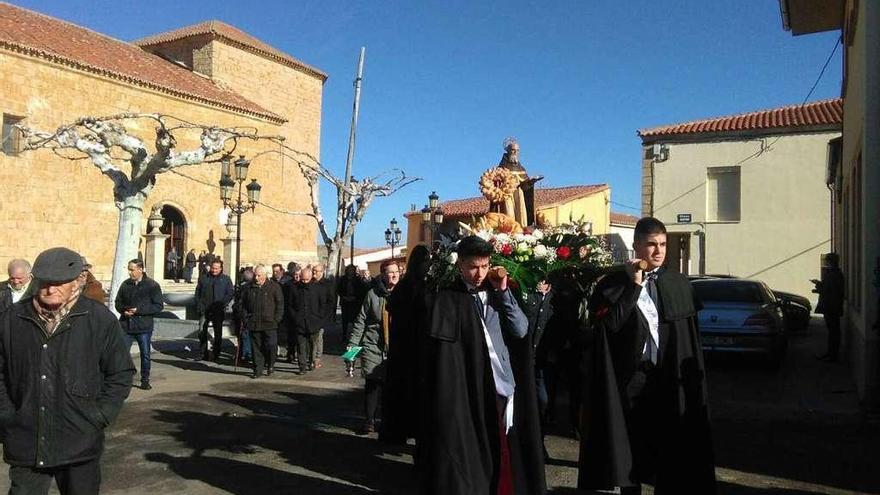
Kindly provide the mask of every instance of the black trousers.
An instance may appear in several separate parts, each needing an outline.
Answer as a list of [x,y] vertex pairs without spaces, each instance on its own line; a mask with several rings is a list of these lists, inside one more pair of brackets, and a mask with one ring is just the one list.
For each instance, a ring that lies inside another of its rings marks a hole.
[[298,332],[297,335],[299,364],[300,372],[305,371],[310,367],[314,365],[316,346],[316,340],[318,336],[318,332],[310,333],[304,333]]
[[51,481],[55,480],[61,495],[95,495],[99,493],[101,479],[100,466],[100,458],[81,463],[49,468],[40,468],[20,466],[10,466],[9,474],[10,486],[9,495],[43,495],[49,492]]
[[825,314],[824,318],[828,331],[828,338],[827,355],[836,359],[839,357],[839,352],[841,340],[840,315],[829,315]]
[[277,351],[277,330],[268,330],[264,331],[251,331],[250,334],[252,341],[252,346],[254,369],[255,375],[259,376],[263,374],[264,366],[273,369],[275,364]]
[[662,420],[657,418],[661,403],[660,370],[647,363],[646,369],[637,371],[629,385],[627,392],[632,398],[632,408],[625,413],[633,459],[633,470],[634,478],[641,482],[651,482],[655,479],[659,463],[660,434],[663,427]]
[[383,382],[381,380],[367,379],[365,381],[365,398],[364,402],[365,410],[365,415],[367,422],[374,423],[377,417],[379,410],[379,406],[381,399]]
[[219,358],[222,347],[223,323],[225,316],[225,307],[211,308],[205,312],[203,324],[199,334],[199,339],[203,352],[207,354],[208,328],[209,324],[213,326],[213,355],[214,359]]

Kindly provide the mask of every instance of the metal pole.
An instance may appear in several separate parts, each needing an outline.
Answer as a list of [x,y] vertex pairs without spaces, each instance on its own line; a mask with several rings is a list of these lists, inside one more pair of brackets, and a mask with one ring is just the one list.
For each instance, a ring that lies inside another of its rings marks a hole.
[[345,184],[348,185],[351,179],[351,172],[356,140],[356,129],[359,112],[359,104],[361,89],[361,83],[363,76],[363,69],[365,53],[365,47],[361,47],[359,58],[357,75],[354,83],[355,91],[349,141],[345,175]]
[[240,268],[241,237],[242,221],[241,223],[242,206],[241,193],[242,181],[239,181],[238,202],[235,210],[236,212],[237,223],[236,230],[236,250],[235,271],[232,278],[235,286],[237,287]]
[[[354,155],[356,139],[356,130],[359,113],[359,106],[361,90],[361,82],[363,78],[363,69],[365,54],[365,47],[361,47],[356,78],[353,85],[355,89],[347,156],[346,162],[345,179],[344,183],[347,190],[351,180],[353,159]],[[354,254],[354,231],[352,230],[350,241],[350,264],[353,264]],[[346,198],[346,192],[341,192],[338,196],[339,204],[343,205]],[[349,216],[353,215],[354,209],[348,209]],[[342,231],[344,232],[344,226]]]

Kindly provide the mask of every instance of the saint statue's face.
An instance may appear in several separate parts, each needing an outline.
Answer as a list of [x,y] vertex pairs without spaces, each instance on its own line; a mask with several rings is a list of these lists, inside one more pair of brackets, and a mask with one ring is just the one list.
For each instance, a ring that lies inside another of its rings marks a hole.
[[508,154],[508,160],[513,163],[519,163],[519,157],[518,159],[519,151],[519,143],[514,142],[509,144],[506,150]]

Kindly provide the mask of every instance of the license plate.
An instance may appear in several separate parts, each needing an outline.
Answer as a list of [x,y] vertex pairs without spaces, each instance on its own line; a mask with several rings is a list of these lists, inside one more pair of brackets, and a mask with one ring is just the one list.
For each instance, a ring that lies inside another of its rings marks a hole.
[[702,339],[702,343],[705,345],[725,345],[729,346],[734,344],[734,339],[731,337],[704,336]]

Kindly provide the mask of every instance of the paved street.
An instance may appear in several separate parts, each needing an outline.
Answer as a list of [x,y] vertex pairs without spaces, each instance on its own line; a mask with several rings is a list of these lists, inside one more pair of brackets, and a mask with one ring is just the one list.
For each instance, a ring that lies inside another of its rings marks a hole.
[[[147,392],[135,388],[120,418],[109,433],[104,464],[104,494],[252,494],[265,492],[311,494],[414,494],[410,450],[385,447],[374,438],[355,434],[360,422],[361,380],[345,378],[339,357],[327,356],[324,368],[302,378],[294,374],[289,364],[280,363],[275,377],[253,381],[242,368],[193,361],[180,342],[160,342],[158,347],[167,351],[154,354],[154,390]],[[874,451],[880,440],[878,421],[864,420],[856,408],[855,393],[844,365],[817,363],[811,355],[822,348],[823,330],[817,319],[809,333],[794,337],[787,362],[780,371],[766,370],[758,360],[711,359],[711,388],[718,471],[722,494],[819,494],[880,493],[880,463]],[[553,460],[547,470],[552,494],[573,494],[576,475],[577,442],[565,436],[551,436],[547,445]],[[0,492],[9,488],[5,470],[0,475]],[[567,431],[566,424],[560,423],[559,432]]]

